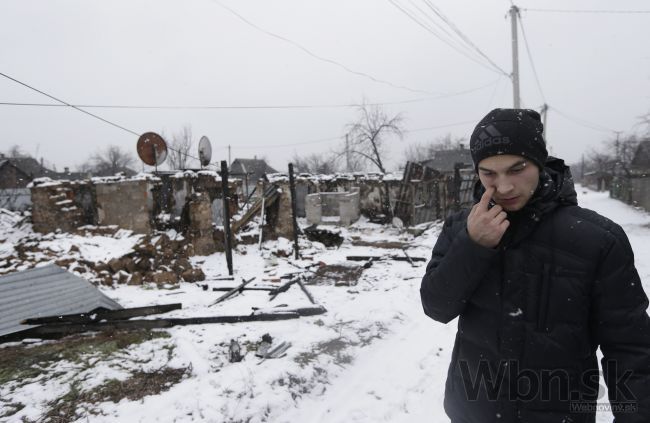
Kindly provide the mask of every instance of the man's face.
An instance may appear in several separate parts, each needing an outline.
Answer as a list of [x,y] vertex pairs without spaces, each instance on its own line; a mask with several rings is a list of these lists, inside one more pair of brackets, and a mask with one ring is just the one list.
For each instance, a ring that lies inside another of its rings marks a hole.
[[494,187],[493,201],[502,206],[505,211],[516,211],[522,209],[530,199],[538,186],[539,180],[539,169],[533,162],[520,156],[512,155],[496,155],[484,159],[478,163],[478,173],[480,181],[485,188]]

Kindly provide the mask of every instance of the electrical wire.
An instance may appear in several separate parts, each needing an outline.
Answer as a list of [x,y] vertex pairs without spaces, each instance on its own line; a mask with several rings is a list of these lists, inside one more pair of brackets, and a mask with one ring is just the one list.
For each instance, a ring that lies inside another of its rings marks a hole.
[[527,53],[531,66],[536,83],[544,103],[546,103],[546,100],[534,62],[529,44],[527,38],[521,17],[521,13],[517,12],[519,16],[519,25],[521,29]]
[[366,78],[378,83],[390,86],[394,88],[402,89],[416,93],[421,93],[433,95],[439,94],[428,91],[412,88],[406,86],[395,84],[386,80],[377,78],[367,73],[351,69],[347,66],[337,61],[318,55],[302,45],[290,39],[267,30],[255,24],[236,11],[216,0],[212,0],[212,2],[218,5],[232,14],[251,27],[272,37],[283,41],[290,44],[316,59],[320,61],[334,65],[352,74]]
[[140,134],[108,120],[99,116],[84,110],[78,107],[57,98],[38,89],[33,87],[10,76],[0,72],[0,75],[21,85],[39,93],[52,99],[68,107],[70,107],[81,112],[115,127],[137,136],[140,136]]
[[477,46],[447,17],[442,13],[442,11],[429,0],[423,0],[426,5],[444,22],[468,45],[478,53],[482,57],[489,62],[492,66],[503,74],[509,77],[509,73],[505,71],[500,67],[493,61]]
[[551,9],[529,8],[523,8],[519,10],[537,12],[562,13],[573,13],[596,14],[649,14],[650,10],[580,10],[558,9]]
[[[264,144],[241,146],[232,146],[233,149],[247,149],[270,148],[275,148],[290,147],[302,145],[315,144],[331,141],[337,140],[341,141],[345,138],[342,135],[337,137],[333,137],[320,139],[301,142],[284,144],[276,144],[272,145]],[[407,133],[438,129],[469,124],[475,121],[462,121],[464,122],[459,122],[429,127],[420,128],[412,129],[408,129],[401,132]]]
[[[358,103],[322,105],[259,105],[237,106],[194,106],[190,105],[186,106],[178,105],[112,105],[90,104],[78,104],[74,105],[47,103],[19,102],[0,102],[0,105],[9,106],[53,107],[101,108],[114,109],[147,109],[170,110],[250,110],[263,109],[261,110],[274,109],[282,110],[289,109],[312,109],[335,108],[354,108],[362,106]],[[467,94],[488,88],[494,86],[500,80],[498,79],[487,84],[461,91],[429,97],[389,102],[384,102],[366,103],[367,106],[378,106],[406,104],[427,101],[448,98]]]
[[430,27],[423,23],[419,20],[409,11],[400,5],[394,0],[388,0],[389,2],[414,22],[423,28],[428,32],[441,41],[446,44],[458,53],[477,64],[487,69],[497,73],[502,73],[502,71],[494,68],[482,62],[471,56],[467,53],[461,50],[456,46],[449,41],[442,37],[434,30]]
[[599,131],[604,132],[612,133],[621,132],[603,126],[592,122],[587,121],[583,119],[572,116],[561,111],[555,107],[548,105],[548,110],[553,110],[561,116],[570,121],[578,125]]
[[[63,106],[70,107],[76,110],[92,117],[112,126],[127,132],[138,137],[142,136],[136,132],[87,111],[77,106],[71,104],[51,95],[28,84],[18,80],[4,73],[0,72],[0,76],[2,76],[23,86],[61,103]],[[191,155],[181,151],[167,145],[167,149],[197,160],[201,160],[200,159]]]

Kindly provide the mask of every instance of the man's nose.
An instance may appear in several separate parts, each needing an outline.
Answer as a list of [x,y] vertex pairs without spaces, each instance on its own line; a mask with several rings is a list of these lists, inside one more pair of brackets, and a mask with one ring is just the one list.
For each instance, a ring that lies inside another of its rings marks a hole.
[[514,187],[514,186],[511,182],[506,179],[503,180],[499,181],[498,181],[496,185],[496,191],[501,194],[504,194],[510,192]]

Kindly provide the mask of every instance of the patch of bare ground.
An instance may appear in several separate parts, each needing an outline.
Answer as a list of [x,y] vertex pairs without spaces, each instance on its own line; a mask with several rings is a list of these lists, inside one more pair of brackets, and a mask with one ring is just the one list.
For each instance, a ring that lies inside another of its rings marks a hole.
[[179,382],[192,371],[188,368],[174,368],[164,367],[164,368],[149,372],[139,371],[135,372],[127,379],[122,381],[113,379],[109,380],[89,391],[80,391],[78,383],[72,384],[69,391],[64,395],[48,404],[49,408],[39,421],[46,423],[62,423],[76,420],[88,414],[98,414],[93,405],[108,401],[116,403],[126,398],[132,401],[139,400],[149,395],[156,395],[168,390]]
[[168,332],[144,330],[137,330],[133,331],[109,331],[101,332],[91,335],[75,335],[63,338],[57,341],[38,345],[22,345],[5,347],[0,350],[2,357],[0,361],[0,385],[12,382],[16,382],[20,384],[29,383],[31,379],[44,375],[48,377],[52,373],[51,366],[60,361],[69,361],[75,363],[82,363],[88,356],[102,358],[133,345],[157,338],[170,338]]

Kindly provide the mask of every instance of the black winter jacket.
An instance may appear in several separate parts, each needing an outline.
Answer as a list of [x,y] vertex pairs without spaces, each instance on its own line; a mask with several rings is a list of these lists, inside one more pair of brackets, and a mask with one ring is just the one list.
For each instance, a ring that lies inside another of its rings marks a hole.
[[[446,220],[421,283],[421,299],[425,313],[435,320],[446,323],[459,316],[458,329],[445,389],[444,408],[452,422],[482,423],[595,422],[595,402],[607,404],[606,398],[599,398],[599,375],[596,351],[599,346],[603,354],[603,374],[609,393],[617,423],[650,423],[650,318],[646,311],[648,300],[634,265],[633,253],[626,235],[620,226],[592,211],[579,207],[569,170],[560,159],[549,158],[536,193],[522,210],[509,214],[510,225],[496,249],[483,248],[469,238],[466,228],[468,210],[459,212]],[[483,190],[479,182],[474,196],[477,202]]]

